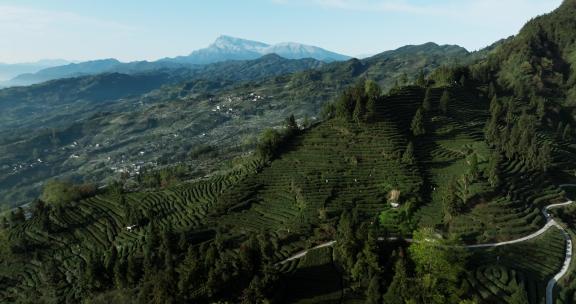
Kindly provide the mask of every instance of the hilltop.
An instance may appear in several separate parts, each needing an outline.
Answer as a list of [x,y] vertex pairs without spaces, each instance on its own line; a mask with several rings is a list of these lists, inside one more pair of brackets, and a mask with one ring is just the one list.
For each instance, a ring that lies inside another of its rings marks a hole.
[[34,73],[41,70],[46,68],[68,64],[69,62],[65,60],[57,59],[49,60],[48,58],[44,60],[40,60],[36,62],[6,64],[8,63],[0,63],[0,82],[9,80],[19,75],[27,73]]

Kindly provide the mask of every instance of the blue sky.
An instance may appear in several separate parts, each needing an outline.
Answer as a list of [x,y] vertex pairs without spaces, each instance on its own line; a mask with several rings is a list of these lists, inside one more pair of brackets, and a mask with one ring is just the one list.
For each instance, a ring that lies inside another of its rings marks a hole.
[[472,50],[482,48],[501,38],[516,34],[523,24],[531,18],[550,11],[559,6],[562,0],[164,0],[160,1],[136,0],[0,0],[0,62],[24,62],[47,58],[62,58],[72,60],[84,60],[115,57],[121,60],[149,60],[187,54],[193,50],[207,46],[218,36],[223,34],[270,43],[297,42],[314,45],[349,55],[374,54],[408,44],[418,44],[432,41],[442,44],[458,44]]

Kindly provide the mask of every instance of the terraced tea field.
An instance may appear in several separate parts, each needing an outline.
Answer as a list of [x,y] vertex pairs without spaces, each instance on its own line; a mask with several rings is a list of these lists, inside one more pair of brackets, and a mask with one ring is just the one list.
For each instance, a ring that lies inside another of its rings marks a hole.
[[[80,279],[79,266],[93,256],[100,257],[109,252],[111,247],[116,247],[119,256],[128,257],[142,247],[147,239],[148,229],[152,223],[158,230],[193,231],[188,236],[191,242],[206,239],[211,239],[214,235],[207,230],[212,226],[208,220],[208,215],[217,203],[221,194],[232,185],[257,171],[261,164],[257,161],[251,161],[224,175],[220,175],[157,192],[132,193],[121,195],[101,195],[75,203],[58,213],[51,214],[49,232],[43,227],[39,217],[34,217],[12,231],[11,238],[26,241],[30,246],[43,248],[40,255],[30,261],[25,261],[8,269],[0,269],[0,276],[15,278],[19,284],[12,284],[0,289],[0,299],[15,299],[30,292],[22,287],[40,286],[43,280],[40,276],[46,264],[39,261],[49,257],[62,275],[70,278],[69,282]],[[70,292],[67,286],[62,286],[61,291],[65,293]],[[130,218],[134,218],[140,222],[129,222]],[[10,285],[19,286],[13,289]]]
[[400,191],[399,203],[406,205],[417,203],[419,190],[422,183],[417,168],[400,162],[403,147],[407,145],[406,139],[393,124],[380,122],[365,126],[335,121],[328,121],[307,131],[305,135],[292,142],[285,153],[257,176],[248,179],[240,186],[251,191],[250,199],[242,200],[247,196],[239,194],[229,205],[244,204],[244,210],[224,217],[222,223],[236,227],[240,230],[255,231],[262,229],[270,229],[278,233],[287,233],[296,231],[312,223],[329,219],[344,210],[356,209],[364,218],[373,219],[383,210],[390,209],[388,197],[393,190]]
[[522,285],[528,293],[529,303],[544,303],[547,282],[561,267],[564,261],[565,245],[563,234],[557,229],[552,229],[536,239],[517,244],[487,249],[476,249],[472,250],[471,264],[472,270],[468,276],[468,281],[478,297],[484,301],[491,303],[507,303],[512,292],[515,284]]

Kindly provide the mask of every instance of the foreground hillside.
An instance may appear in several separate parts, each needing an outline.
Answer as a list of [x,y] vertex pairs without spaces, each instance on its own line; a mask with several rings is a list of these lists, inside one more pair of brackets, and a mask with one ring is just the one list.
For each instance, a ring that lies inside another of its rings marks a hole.
[[[527,243],[499,249],[464,249],[463,245],[516,239],[540,229],[546,220],[538,210],[549,203],[565,200],[565,194],[549,176],[571,171],[573,155],[561,140],[537,130],[540,143],[547,141],[552,149],[531,162],[499,153],[485,138],[484,122],[500,99],[489,99],[487,87],[474,85],[442,86],[439,79],[429,79],[439,85],[398,88],[384,96],[374,82],[362,82],[346,90],[334,103],[324,109],[324,120],[303,130],[292,117],[286,120],[284,129],[265,131],[254,155],[236,160],[233,169],[209,177],[153,191],[127,193],[117,184],[75,203],[45,195],[46,202],[35,203],[28,216],[15,213],[3,228],[1,297],[12,302],[39,301],[49,302],[144,303],[188,302],[209,303],[218,300],[258,304],[266,298],[274,302],[357,302],[399,299],[423,301],[434,297],[444,303],[456,303],[465,299],[514,303],[513,297],[527,297],[531,303],[540,303],[544,297],[546,281],[561,267],[565,249],[561,232],[552,229]],[[317,245],[323,246],[301,258],[287,259],[299,251]],[[491,261],[496,256],[507,257],[495,268],[487,268],[481,260]],[[423,276],[434,277],[434,288],[427,290]],[[440,248],[424,240],[437,237],[442,235]],[[510,108],[512,120],[525,119],[518,113]],[[415,244],[400,241],[400,237],[413,238]],[[437,264],[431,268],[425,266],[432,258]]]

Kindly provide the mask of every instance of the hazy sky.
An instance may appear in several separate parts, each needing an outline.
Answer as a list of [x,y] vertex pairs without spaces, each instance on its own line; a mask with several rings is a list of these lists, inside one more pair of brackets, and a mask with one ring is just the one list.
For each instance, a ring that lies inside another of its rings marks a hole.
[[161,58],[188,54],[193,50],[207,46],[218,36],[223,34],[270,43],[293,41],[314,45],[349,55],[374,54],[408,44],[417,44],[432,41],[442,44],[458,44],[472,50],[482,48],[501,38],[516,34],[523,24],[531,18],[550,11],[559,6],[562,0],[156,0],[0,0],[0,62],[24,62],[47,58],[62,58],[72,60],[84,60],[114,57],[124,61]]

